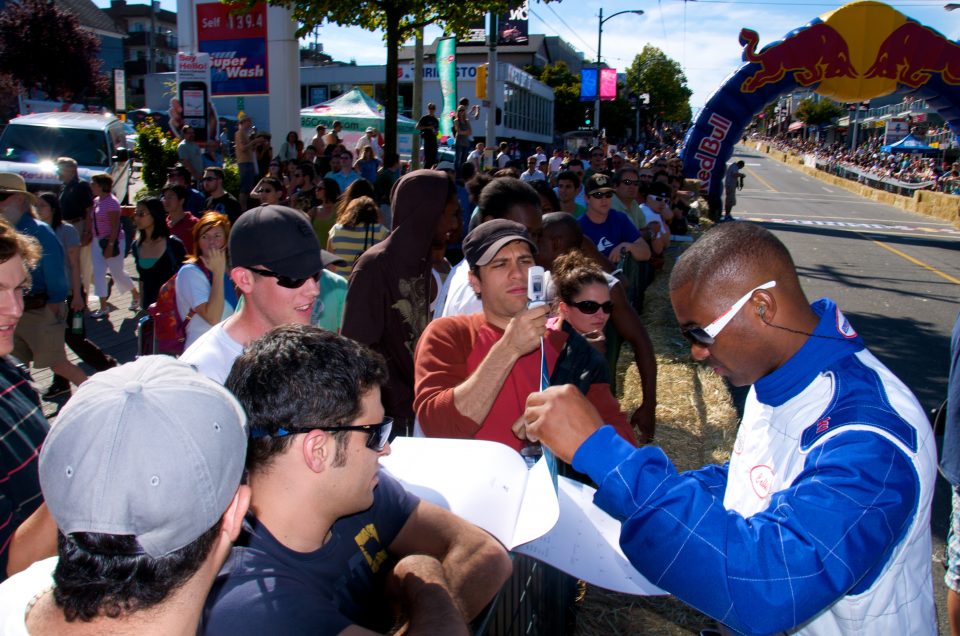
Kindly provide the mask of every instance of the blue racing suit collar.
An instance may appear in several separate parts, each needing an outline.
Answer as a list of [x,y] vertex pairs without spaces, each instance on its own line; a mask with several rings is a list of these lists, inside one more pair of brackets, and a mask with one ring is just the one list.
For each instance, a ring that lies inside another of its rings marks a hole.
[[825,298],[812,303],[811,308],[821,319],[813,332],[814,337],[808,337],[803,346],[784,364],[769,374],[758,380],[754,385],[757,399],[762,403],[773,406],[780,406],[803,391],[822,370],[830,366],[836,361],[862,350],[865,346],[857,333],[833,301]]

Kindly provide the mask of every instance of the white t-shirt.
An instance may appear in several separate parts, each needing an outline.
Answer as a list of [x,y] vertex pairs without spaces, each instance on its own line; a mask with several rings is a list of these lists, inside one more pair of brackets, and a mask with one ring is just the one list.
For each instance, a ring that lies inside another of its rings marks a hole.
[[[193,309],[209,300],[211,285],[203,271],[194,264],[186,264],[179,270],[176,280],[176,287],[177,309],[182,319]],[[185,347],[188,347],[202,335],[212,327],[203,317],[195,313],[186,326],[186,336]],[[234,307],[225,301],[221,317],[221,321],[234,314]]]
[[180,360],[192,365],[202,374],[218,383],[223,384],[228,376],[234,362],[243,352],[243,345],[230,338],[225,331],[221,322],[209,329],[203,334],[180,356]]
[[36,596],[53,587],[54,583],[52,575],[58,561],[58,557],[51,557],[34,563],[27,569],[16,574],[0,584],[0,632],[5,636],[29,636],[26,624],[26,615],[27,607]]
[[477,298],[476,294],[469,283],[469,266],[465,258],[455,266],[448,275],[446,295],[441,312],[435,313],[435,317],[442,316],[450,316],[480,313],[483,309],[481,300]]
[[538,169],[531,173],[528,171],[524,171],[520,176],[520,180],[525,182],[542,181],[546,181],[546,176]]
[[554,156],[549,161],[549,169],[552,176],[558,174],[561,169],[560,167],[564,160],[564,156]]
[[659,238],[663,233],[665,228],[665,224],[662,216],[654,211],[650,207],[645,204],[641,204],[640,209],[642,211],[646,221],[646,226],[653,222],[659,223],[660,229],[656,235],[650,238]]

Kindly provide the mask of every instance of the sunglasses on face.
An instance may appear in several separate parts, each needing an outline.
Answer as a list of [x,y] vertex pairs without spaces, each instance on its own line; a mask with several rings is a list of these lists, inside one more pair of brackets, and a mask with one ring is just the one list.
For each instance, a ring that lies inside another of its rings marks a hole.
[[769,281],[752,289],[735,302],[729,309],[714,321],[705,327],[681,328],[681,334],[691,344],[705,347],[713,345],[716,337],[728,324],[757,291],[776,287],[776,281]]
[[648,195],[648,198],[654,201],[659,202],[665,202],[669,199],[668,198],[663,196],[657,195]]
[[290,289],[297,289],[303,286],[307,281],[311,279],[315,282],[319,282],[320,272],[317,272],[309,277],[296,279],[281,275],[271,271],[263,269],[251,267],[247,267],[247,269],[259,275],[276,279],[279,286]]
[[277,438],[300,433],[308,433],[314,430],[335,431],[360,431],[365,432],[369,435],[365,447],[378,452],[382,451],[389,440],[392,429],[393,419],[387,416],[380,424],[353,426],[342,426],[290,427],[280,427],[275,434],[256,429],[252,430],[251,439],[259,439],[267,437]]
[[207,176],[202,179],[204,182],[208,182],[217,181],[218,179],[217,177],[213,176]]
[[571,306],[577,309],[582,313],[590,315],[596,314],[600,310],[609,315],[612,311],[613,307],[613,301],[607,301],[603,303],[599,303],[595,301],[587,300],[582,301],[567,303]]
[[640,181],[636,180],[626,179],[621,179],[620,183],[627,186],[631,186],[638,185]]
[[599,192],[591,193],[589,196],[594,199],[609,199],[613,197],[613,192],[606,191],[608,192]]

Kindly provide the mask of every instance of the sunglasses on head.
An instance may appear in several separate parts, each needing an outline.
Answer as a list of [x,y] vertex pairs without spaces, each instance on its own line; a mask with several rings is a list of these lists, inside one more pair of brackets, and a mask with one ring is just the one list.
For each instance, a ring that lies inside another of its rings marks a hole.
[[295,434],[308,433],[314,430],[333,431],[360,431],[365,432],[369,435],[365,447],[378,452],[382,451],[388,442],[392,431],[393,419],[387,416],[381,423],[377,424],[353,426],[329,426],[301,427],[280,427],[275,434],[256,429],[251,430],[251,439],[259,439],[269,437],[279,438]]
[[595,301],[587,300],[582,301],[567,303],[571,306],[577,309],[582,313],[590,315],[597,313],[600,310],[609,315],[612,311],[613,307],[613,301],[607,301],[603,303],[599,303]]
[[305,284],[307,280],[311,279],[317,282],[320,276],[320,271],[306,278],[302,278],[294,279],[268,270],[251,267],[247,267],[247,269],[259,275],[276,279],[279,286],[290,289],[296,289],[301,287]]
[[592,198],[597,199],[609,199],[613,197],[613,192],[608,191],[604,192],[595,192],[588,195]]
[[705,327],[681,328],[681,334],[690,344],[707,347],[713,345],[716,337],[729,323],[734,317],[751,298],[755,292],[776,287],[776,281],[769,281],[761,285],[753,288],[738,300],[724,313],[714,321]]

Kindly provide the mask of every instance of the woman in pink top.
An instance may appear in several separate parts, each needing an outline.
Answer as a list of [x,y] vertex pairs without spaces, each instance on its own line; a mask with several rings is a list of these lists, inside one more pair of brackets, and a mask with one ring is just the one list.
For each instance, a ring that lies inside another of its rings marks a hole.
[[91,176],[90,186],[95,197],[92,218],[89,224],[94,230],[94,242],[92,248],[92,255],[95,293],[99,298],[100,305],[98,311],[90,315],[94,318],[101,318],[109,315],[109,306],[107,300],[109,293],[106,278],[106,273],[108,269],[120,294],[130,292],[132,297],[131,310],[139,307],[139,292],[129,275],[124,271],[125,236],[120,223],[121,210],[120,201],[112,194],[113,178],[109,175],[104,173]]

